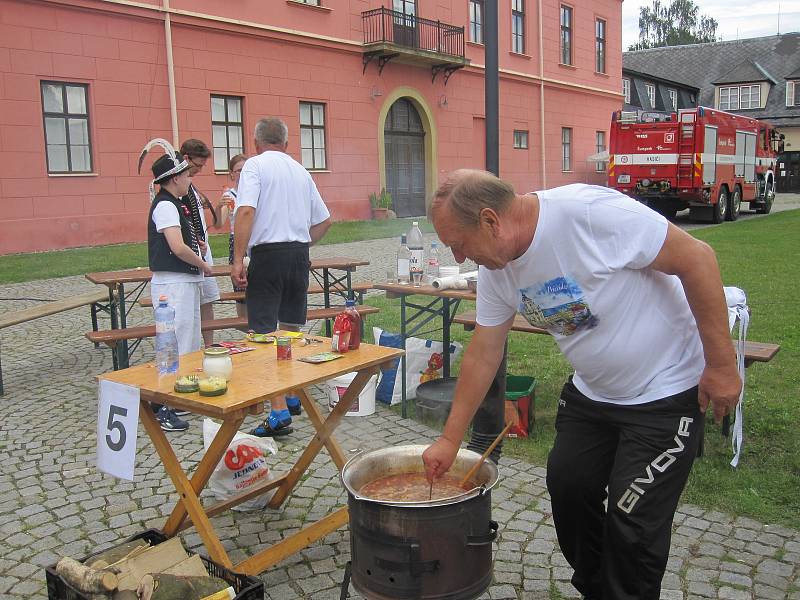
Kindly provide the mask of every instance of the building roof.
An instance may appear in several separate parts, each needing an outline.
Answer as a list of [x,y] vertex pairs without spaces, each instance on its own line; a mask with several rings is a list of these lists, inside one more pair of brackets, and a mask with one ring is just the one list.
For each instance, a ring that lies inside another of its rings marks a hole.
[[663,79],[675,81],[678,77],[682,83],[699,88],[698,105],[714,107],[715,83],[739,83],[768,81],[771,85],[765,109],[745,112],[749,115],[764,119],[794,117],[800,119],[800,108],[785,106],[786,80],[800,77],[800,33],[795,32],[780,35],[720,42],[656,48],[623,53],[623,69],[644,73]]
[[764,81],[768,81],[777,86],[780,83],[773,77],[762,67],[758,63],[748,59],[744,61],[712,83],[716,85],[738,83],[746,83]]

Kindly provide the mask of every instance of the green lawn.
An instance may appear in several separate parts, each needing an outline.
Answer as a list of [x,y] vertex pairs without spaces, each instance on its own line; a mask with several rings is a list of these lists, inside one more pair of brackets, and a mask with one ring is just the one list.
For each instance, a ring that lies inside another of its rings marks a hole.
[[[146,266],[148,262],[146,243],[138,243],[82,248],[48,252],[0,256],[0,283],[10,283],[82,274],[99,271],[109,271]],[[398,236],[409,231],[412,219],[391,219],[382,221],[354,221],[333,223],[320,245],[324,245]],[[211,235],[212,254],[220,261],[227,260],[229,244],[227,234]],[[431,232],[434,228],[424,219],[417,219],[423,232]]]
[[[797,431],[800,419],[800,326],[794,318],[785,316],[785,308],[794,306],[796,286],[800,279],[797,233],[800,229],[800,211],[790,211],[755,219],[697,230],[692,234],[714,246],[718,255],[725,284],[739,286],[747,292],[752,318],[748,338],[755,341],[780,343],[783,349],[771,363],[754,365],[747,370],[744,425],[746,440],[739,467],[735,470],[729,466],[731,455],[730,442],[721,436],[720,427],[709,420],[706,427],[706,448],[704,457],[697,459],[683,500],[706,508],[754,518],[767,523],[780,523],[800,530],[800,436]],[[558,393],[570,369],[549,337],[512,332],[509,341],[509,373],[536,376],[536,425],[529,440],[509,440],[503,445],[506,453],[543,465],[551,445]],[[399,301],[370,296],[368,303],[380,307],[382,312],[369,318],[369,323],[394,331],[399,331]],[[458,326],[453,326],[453,333],[456,340],[466,343],[470,337]],[[473,308],[462,304],[461,311]]]

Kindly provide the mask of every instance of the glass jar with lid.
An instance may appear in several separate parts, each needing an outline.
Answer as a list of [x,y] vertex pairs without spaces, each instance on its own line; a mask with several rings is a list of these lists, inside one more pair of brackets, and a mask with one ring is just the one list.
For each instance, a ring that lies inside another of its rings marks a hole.
[[231,378],[233,366],[229,349],[222,347],[209,347],[204,350],[203,363],[203,370],[206,376],[215,376],[223,378],[228,382]]

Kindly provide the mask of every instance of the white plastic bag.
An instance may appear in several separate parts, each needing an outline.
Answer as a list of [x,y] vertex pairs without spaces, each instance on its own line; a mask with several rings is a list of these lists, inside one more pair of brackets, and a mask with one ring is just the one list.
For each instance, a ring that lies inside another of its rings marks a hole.
[[[208,488],[215,498],[221,501],[227,500],[267,480],[269,473],[267,455],[277,453],[277,446],[271,438],[263,438],[240,432],[237,432],[222,459],[215,468],[209,481]],[[245,511],[265,508],[271,494],[266,493],[233,507],[236,510]],[[205,418],[203,424],[204,447],[206,452],[221,426],[210,418]]]
[[742,389],[733,415],[734,419],[732,437],[733,458],[730,464],[735,468],[739,462],[744,439],[743,416],[745,370],[745,345],[749,323],[749,309],[744,291],[736,287],[724,287],[724,291],[728,308],[728,315],[729,327],[733,333],[737,320],[739,324],[736,342],[737,365],[742,384]]
[[[443,377],[443,342],[410,337],[406,341],[405,349],[406,363],[406,399],[412,399],[416,397],[416,390],[420,383]],[[382,371],[376,399],[386,402],[386,395],[382,394],[391,383],[391,378],[394,378],[390,404],[393,405],[401,402],[402,396],[402,379],[401,364],[398,360],[396,376],[388,370]],[[462,344],[452,341],[449,348],[451,368],[462,350]],[[373,326],[374,337],[379,345],[393,345],[389,343],[383,343],[387,332]],[[399,337],[395,333],[388,335]]]

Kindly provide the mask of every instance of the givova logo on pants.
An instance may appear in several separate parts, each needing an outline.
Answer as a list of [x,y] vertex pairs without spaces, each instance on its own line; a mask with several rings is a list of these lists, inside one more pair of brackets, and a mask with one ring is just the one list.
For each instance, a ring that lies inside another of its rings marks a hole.
[[654,483],[657,473],[663,473],[677,460],[675,456],[679,454],[686,448],[681,438],[690,436],[689,426],[694,420],[689,417],[681,417],[677,433],[674,438],[675,446],[667,449],[650,462],[645,469],[645,476],[637,478],[632,482],[622,495],[617,503],[619,509],[628,514],[632,512],[637,502],[646,492],[646,487]]

